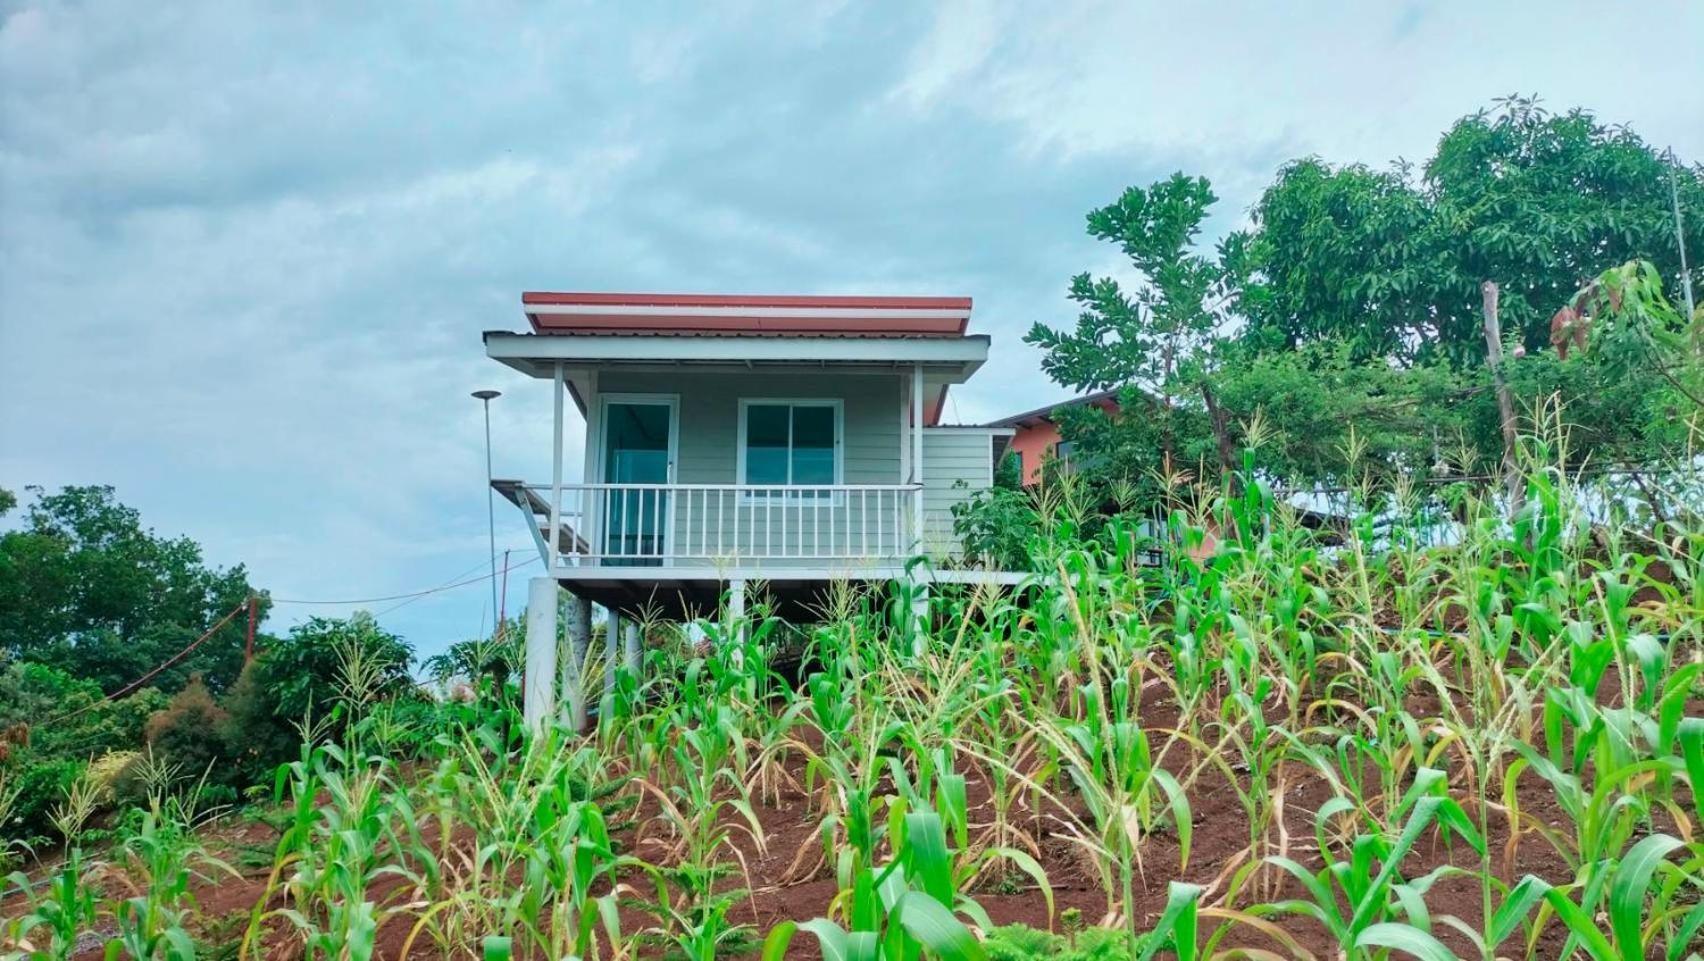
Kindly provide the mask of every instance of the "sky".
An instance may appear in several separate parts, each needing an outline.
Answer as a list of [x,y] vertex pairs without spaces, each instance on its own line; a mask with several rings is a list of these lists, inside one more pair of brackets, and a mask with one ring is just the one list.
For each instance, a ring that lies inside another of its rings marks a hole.
[[[408,602],[297,604],[394,596],[478,576],[488,563],[483,421],[472,389],[502,390],[490,411],[496,476],[549,480],[550,390],[482,357],[481,330],[524,330],[518,295],[528,289],[689,292],[945,294],[975,297],[973,330],[994,336],[990,363],[953,397],[946,420],[973,423],[1064,398],[1020,338],[1033,322],[1073,323],[1064,289],[1076,271],[1125,276],[1115,251],[1084,235],[1085,212],[1177,170],[1209,177],[1220,197],[1208,233],[1235,229],[1283,162],[1313,154],[1335,163],[1424,160],[1450,122],[1511,93],[1537,94],[1553,110],[1581,105],[1692,161],[1704,160],[1704,70],[1686,39],[1704,36],[1704,4],[1440,3],[1185,4],[944,2],[639,4],[480,2],[460,4],[0,2],[0,488],[108,483],[161,534],[195,538],[215,565],[243,564],[278,601],[269,629],[366,606],[428,656],[491,622],[489,585],[480,581]],[[497,544],[535,558],[519,513],[499,502]],[[526,566],[509,580],[507,609],[524,605]]]

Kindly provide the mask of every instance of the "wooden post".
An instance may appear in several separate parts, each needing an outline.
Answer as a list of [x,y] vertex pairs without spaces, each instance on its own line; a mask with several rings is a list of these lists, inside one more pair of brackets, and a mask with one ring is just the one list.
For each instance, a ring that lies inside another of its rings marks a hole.
[[1506,482],[1511,519],[1520,508],[1524,489],[1519,471],[1518,454],[1518,438],[1514,407],[1504,371],[1500,324],[1498,313],[1499,288],[1495,282],[1488,280],[1482,283],[1484,330],[1487,347],[1487,360],[1492,372],[1500,416],[1504,451],[1502,464]]
[[245,649],[245,665],[254,659],[254,644],[257,616],[257,597],[251,593],[247,600],[247,629]]

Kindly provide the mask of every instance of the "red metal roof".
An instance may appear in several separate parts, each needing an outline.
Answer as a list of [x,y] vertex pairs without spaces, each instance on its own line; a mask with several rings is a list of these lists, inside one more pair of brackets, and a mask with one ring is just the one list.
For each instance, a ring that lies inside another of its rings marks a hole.
[[969,297],[899,297],[550,292],[531,291],[522,294],[522,304],[535,333],[676,336],[823,336],[952,337],[964,336],[973,302]]

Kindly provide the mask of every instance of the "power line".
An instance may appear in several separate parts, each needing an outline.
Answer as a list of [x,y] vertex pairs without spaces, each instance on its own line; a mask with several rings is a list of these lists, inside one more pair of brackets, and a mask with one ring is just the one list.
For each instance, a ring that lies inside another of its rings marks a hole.
[[[422,598],[432,592],[428,592],[412,596],[373,615],[380,617],[395,611]],[[509,564],[505,561],[505,566],[494,575],[486,576],[503,576],[512,571],[537,561],[538,557],[532,557],[524,561],[514,564]],[[451,580],[454,581],[465,576],[480,565],[476,565]],[[452,583],[433,590],[446,590],[459,585]]]
[[225,626],[240,612],[248,607],[249,599],[245,598],[214,625],[184,648],[137,679],[116,691],[73,711],[52,719],[44,724],[56,724],[77,716],[102,705],[116,700],[138,689],[148,681],[185,658]]
[[[374,597],[339,599],[301,599],[268,597],[272,604],[320,605],[329,606],[380,603],[392,601],[408,601],[444,591],[492,579],[503,572],[481,574],[435,587],[417,591]],[[537,560],[537,558],[529,558],[529,560],[512,566],[511,570],[524,566]]]

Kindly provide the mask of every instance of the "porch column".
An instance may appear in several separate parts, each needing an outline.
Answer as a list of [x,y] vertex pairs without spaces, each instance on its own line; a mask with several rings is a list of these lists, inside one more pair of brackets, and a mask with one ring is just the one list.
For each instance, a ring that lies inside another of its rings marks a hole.
[[[923,365],[919,363],[913,366],[911,395],[912,431],[911,437],[912,447],[911,467],[912,483],[921,485],[923,481],[923,427],[924,423],[923,386]],[[921,489],[912,492],[912,555],[921,554],[923,547],[924,502]]]
[[549,556],[545,560],[545,571],[553,574],[559,565],[563,460],[564,400],[565,395],[564,370],[562,362],[558,361],[554,365],[553,390],[554,421],[553,440],[553,468],[550,510]]
[[584,685],[584,666],[591,633],[591,602],[576,595],[570,595],[567,614],[566,643],[561,671],[561,687],[564,703],[563,722],[576,732],[584,732],[587,722]]
[[558,586],[553,577],[535,577],[530,579],[525,641],[525,677],[523,693],[523,713],[526,726],[535,734],[541,732],[550,717],[555,713],[557,672],[557,618]]

